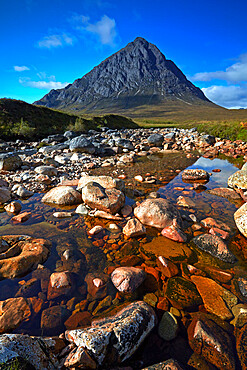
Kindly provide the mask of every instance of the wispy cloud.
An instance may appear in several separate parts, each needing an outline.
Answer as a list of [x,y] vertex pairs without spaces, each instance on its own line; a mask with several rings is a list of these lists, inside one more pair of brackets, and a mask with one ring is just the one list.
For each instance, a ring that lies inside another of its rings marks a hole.
[[214,85],[206,88],[202,88],[202,89],[204,93],[209,99],[217,104],[225,107],[228,108],[236,109],[241,108],[247,108],[247,86],[245,83],[243,86],[237,85],[222,86]]
[[97,36],[100,40],[101,44],[106,45],[114,46],[115,39],[117,35],[115,19],[111,18],[106,15],[103,15],[100,20],[94,23],[90,21],[90,17],[83,15],[74,15],[71,19],[71,21],[76,29],[81,31],[84,32],[90,33]]
[[66,46],[71,46],[74,44],[75,38],[65,33],[61,34],[55,34],[47,36],[46,36],[37,43],[38,47],[42,48],[46,48],[48,49]]
[[205,72],[201,72],[197,73],[193,76],[191,78],[192,81],[204,81],[219,80],[223,80],[232,83],[247,81],[247,53],[240,56],[238,62],[233,64],[227,68],[226,69],[225,71]]
[[39,81],[34,81],[28,78],[19,78],[19,83],[26,87],[30,87],[35,88],[46,90],[55,89],[59,89],[63,88],[68,85],[68,82],[63,83],[61,82],[52,80],[48,81],[41,80]]
[[21,72],[30,70],[30,68],[26,66],[13,66],[14,70],[18,72]]

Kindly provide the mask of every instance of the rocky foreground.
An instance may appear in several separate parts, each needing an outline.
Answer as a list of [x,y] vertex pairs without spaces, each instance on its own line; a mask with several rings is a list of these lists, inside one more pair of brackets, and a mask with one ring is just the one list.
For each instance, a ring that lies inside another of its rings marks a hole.
[[[91,243],[76,252],[68,247],[58,247],[59,262],[53,271],[43,265],[51,257],[52,243],[46,239],[24,235],[2,235],[0,242],[0,280],[8,282],[18,278],[19,288],[8,298],[0,301],[0,368],[43,369],[76,368],[89,369],[200,369],[247,369],[247,273],[237,263],[240,254],[228,247],[236,232],[227,224],[206,214],[200,221],[194,214],[195,202],[185,190],[175,203],[154,191],[146,198],[131,205],[125,201],[129,186],[120,170],[134,163],[138,157],[144,157],[156,153],[185,152],[188,158],[200,153],[207,158],[214,158],[221,153],[234,158],[243,157],[245,162],[241,169],[228,178],[228,188],[215,188],[207,191],[213,195],[225,198],[238,205],[233,217],[239,234],[242,261],[246,262],[247,214],[247,144],[239,141],[233,142],[199,134],[196,130],[160,129],[145,129],[116,131],[104,129],[100,132],[91,131],[86,135],[77,136],[72,132],[51,136],[39,143],[0,143],[0,205],[3,217],[7,215],[13,225],[20,225],[30,221],[38,223],[43,221],[42,217],[23,211],[26,200],[43,192],[40,206],[61,207],[52,214],[53,219],[70,219],[77,215],[78,219],[93,219],[93,227],[83,226]],[[211,175],[203,169],[182,171],[183,182],[191,185],[191,191],[204,191]],[[151,185],[162,183],[162,179],[150,174],[136,174],[135,182]],[[104,271],[88,269],[99,259],[93,247],[102,251],[101,258],[106,255],[108,263]],[[120,171],[116,176],[89,175],[88,170],[109,167],[109,175],[114,167]],[[29,322],[39,322],[44,335],[36,337],[27,335]],[[117,235],[115,239],[107,234],[107,229]],[[67,227],[67,235],[73,230]],[[135,196],[141,196],[136,189]],[[135,253],[137,242],[139,249]],[[87,250],[92,250],[90,257]]]

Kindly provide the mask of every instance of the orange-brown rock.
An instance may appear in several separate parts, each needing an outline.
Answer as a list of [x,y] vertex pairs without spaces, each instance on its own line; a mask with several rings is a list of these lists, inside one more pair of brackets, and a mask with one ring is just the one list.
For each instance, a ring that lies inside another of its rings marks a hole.
[[225,284],[230,282],[232,280],[233,276],[233,275],[231,272],[222,270],[219,268],[213,266],[205,265],[199,265],[198,267],[200,268],[208,274],[212,279],[216,280],[221,283]]
[[48,287],[47,299],[49,300],[57,298],[63,295],[66,295],[72,291],[73,287],[72,279],[71,277],[71,273],[68,271],[64,271],[62,272],[56,272],[51,275]]
[[210,228],[218,228],[224,230],[228,232],[231,231],[230,227],[224,223],[219,221],[217,221],[211,217],[204,218],[206,219],[201,220],[201,224],[205,227]]
[[6,211],[7,212],[16,214],[20,212],[22,207],[20,203],[16,201],[14,201],[10,203],[6,206],[4,208]]
[[209,231],[210,234],[218,236],[225,240],[229,238],[230,234],[227,232],[218,228],[211,228]]
[[247,369],[247,324],[242,327],[242,328],[237,330],[236,333],[236,347],[239,359],[241,364],[241,368],[243,369]]
[[49,253],[49,248],[51,247],[51,243],[44,239],[34,239],[28,236],[18,235],[8,235],[1,238],[6,242],[6,246],[0,255],[0,280],[4,278],[13,278],[24,275],[26,273],[36,268],[38,264],[42,264],[47,258]]
[[78,346],[72,350],[66,358],[64,364],[65,368],[78,368],[91,369],[95,369],[97,368],[97,364],[95,362],[88,353],[83,346]]
[[232,293],[218,284],[212,279],[200,276],[191,276],[191,280],[196,286],[202,298],[205,307],[208,312],[216,315],[225,320],[231,319],[233,316],[231,310],[228,308],[232,307],[238,303],[237,297]]
[[10,219],[14,222],[21,222],[19,223],[27,221],[31,216],[31,212],[23,212],[19,214],[11,218],[13,219]]
[[159,256],[157,259],[157,265],[159,268],[162,274],[163,275],[169,278],[174,276],[178,274],[179,271],[176,265],[175,264],[164,257],[163,256]]
[[191,282],[181,277],[171,277],[168,281],[165,292],[166,296],[174,307],[180,309],[190,309],[199,305],[202,303],[202,299],[195,285]]
[[66,320],[64,324],[67,330],[85,327],[90,326],[91,324],[92,315],[87,311],[79,312],[81,311],[73,313],[67,320]]
[[29,306],[27,300],[22,297],[17,297],[19,298],[10,298],[4,301],[0,301],[0,334],[10,332],[15,329],[24,321],[29,319],[31,315],[31,311]]

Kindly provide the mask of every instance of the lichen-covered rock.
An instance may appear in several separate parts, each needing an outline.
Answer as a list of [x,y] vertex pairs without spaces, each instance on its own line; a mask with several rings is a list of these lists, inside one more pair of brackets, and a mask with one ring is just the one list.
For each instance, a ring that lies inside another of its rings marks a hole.
[[83,187],[82,192],[82,198],[85,204],[86,204],[92,208],[96,208],[100,210],[114,214],[118,212],[123,206],[125,202],[125,197],[123,193],[119,190],[114,188],[106,189],[97,183],[93,182],[89,182],[86,186]]
[[10,203],[3,208],[7,211],[5,212],[7,212],[16,214],[20,212],[22,207],[22,206],[19,202],[15,201],[14,201]]
[[205,182],[209,181],[209,179],[210,177],[208,172],[204,170],[200,169],[187,169],[189,170],[184,170],[182,174],[182,180],[185,182],[194,182],[201,181]]
[[247,170],[240,170],[236,172],[228,178],[228,185],[229,187],[234,189],[235,188],[241,189],[243,190],[247,190]]
[[207,234],[203,234],[193,238],[192,240],[197,247],[202,250],[221,260],[225,262],[232,263],[236,262],[236,258],[228,248],[225,242],[219,237],[215,235]]
[[135,291],[138,287],[143,282],[146,277],[146,275],[145,271],[139,268],[133,267],[120,267],[118,268],[117,268],[112,272],[111,277],[112,282],[117,289],[121,292],[126,293],[131,293]]
[[188,329],[188,333],[189,343],[192,349],[198,354],[204,357],[206,360],[220,369],[233,370],[235,369],[235,361],[233,347],[231,340],[228,334],[218,325],[212,320],[205,317],[201,320],[200,317],[195,317],[192,321]]
[[40,337],[29,337],[28,335],[16,334],[4,334],[0,336],[0,363],[3,367],[7,369],[9,364],[9,368],[16,368],[11,366],[12,361],[18,360],[19,363],[22,359],[23,361],[28,363],[29,367],[28,368],[32,365],[34,369],[41,370],[54,370],[58,367],[58,363],[55,357],[52,353],[44,340]]
[[46,193],[43,197],[41,201],[44,203],[52,203],[60,205],[73,205],[78,204],[82,202],[81,194],[72,187],[68,186],[59,186],[52,189]]
[[18,235],[9,235],[1,237],[5,243],[4,247],[1,248],[0,259],[0,280],[4,278],[15,278],[21,276],[30,271],[36,268],[38,264],[42,264],[47,258],[49,254],[49,250],[51,246],[50,242],[44,239],[34,239],[28,236]]
[[182,220],[179,212],[175,206],[170,202],[167,199],[160,198],[156,199],[148,199],[144,200],[141,204],[134,209],[134,215],[140,220],[143,225],[152,226],[158,228],[162,228],[168,227],[172,225],[182,228]]
[[90,182],[94,182],[100,184],[102,187],[107,188],[115,188],[123,192],[125,191],[125,184],[123,180],[111,177],[112,176],[93,176],[84,174],[79,180],[77,190],[80,190]]
[[0,156],[0,170],[10,171],[14,171],[21,167],[22,163],[22,161],[20,157],[17,154],[13,153],[1,153]]
[[234,219],[237,227],[240,232],[246,237],[247,237],[247,203],[244,203],[234,214]]
[[99,365],[103,364],[106,366],[115,363],[121,363],[131,356],[137,349],[156,324],[157,321],[156,316],[153,310],[149,305],[142,301],[137,301],[125,307],[114,316],[97,321],[94,321],[90,328],[67,331],[65,335],[68,340],[75,343],[79,347],[85,348],[89,355],[96,360]]

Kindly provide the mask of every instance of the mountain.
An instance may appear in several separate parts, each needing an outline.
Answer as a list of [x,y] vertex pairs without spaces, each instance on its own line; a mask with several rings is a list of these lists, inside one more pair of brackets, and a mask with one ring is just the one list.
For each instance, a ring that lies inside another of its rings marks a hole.
[[81,78],[76,80],[62,89],[52,90],[40,100],[35,102],[35,104],[58,109],[80,111],[86,113],[98,112],[125,113],[132,111],[141,107],[166,105],[172,102],[176,102],[185,105],[205,105],[216,106],[207,99],[202,91],[191,83],[173,61],[167,60],[157,47],[140,37],[139,37],[122,49],[105,60]]

